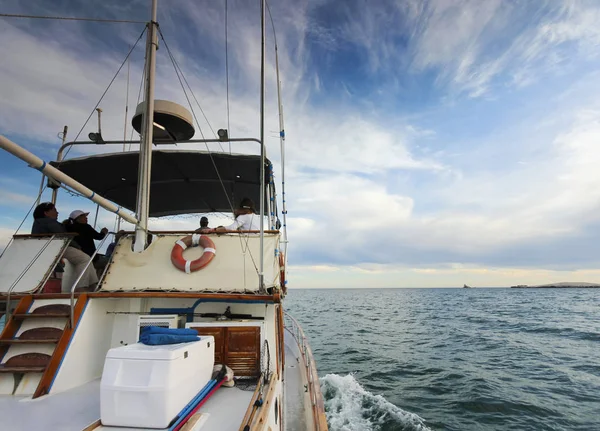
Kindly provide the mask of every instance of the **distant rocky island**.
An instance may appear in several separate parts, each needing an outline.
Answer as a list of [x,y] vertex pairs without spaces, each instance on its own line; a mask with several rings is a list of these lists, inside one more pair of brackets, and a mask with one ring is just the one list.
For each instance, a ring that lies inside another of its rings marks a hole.
[[540,285],[521,285],[511,286],[511,288],[600,288],[600,284],[596,283],[578,282],[559,282],[561,283],[556,283]]

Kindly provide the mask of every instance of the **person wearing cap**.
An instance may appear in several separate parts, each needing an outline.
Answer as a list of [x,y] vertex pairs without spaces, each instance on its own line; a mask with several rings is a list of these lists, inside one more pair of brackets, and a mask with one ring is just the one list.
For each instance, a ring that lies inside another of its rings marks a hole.
[[196,232],[205,232],[209,230],[209,228],[208,223],[209,225],[208,218],[204,216],[200,218],[200,228],[196,229]]
[[104,228],[98,233],[90,224],[89,226],[87,216],[90,214],[81,210],[75,210],[70,213],[69,218],[64,222],[69,232],[73,232],[78,234],[74,239],[75,242],[80,245],[83,252],[91,256],[96,252],[96,246],[94,240],[102,240],[108,232],[108,228]]
[[260,230],[260,221],[259,217],[256,213],[255,206],[252,200],[248,198],[243,198],[238,207],[234,212],[235,219],[233,223],[228,226],[220,226],[215,229],[207,230],[210,232],[215,232],[231,230]]
[[[74,266],[74,271],[77,276],[83,272],[82,276],[76,287],[76,291],[91,291],[95,290],[98,280],[95,268],[88,264],[90,257],[81,250],[81,246],[73,240],[65,250],[63,256],[66,260]],[[59,214],[55,206],[52,202],[46,202],[38,205],[33,212],[34,222],[32,228],[32,234],[58,234],[67,232],[67,228],[57,220]]]

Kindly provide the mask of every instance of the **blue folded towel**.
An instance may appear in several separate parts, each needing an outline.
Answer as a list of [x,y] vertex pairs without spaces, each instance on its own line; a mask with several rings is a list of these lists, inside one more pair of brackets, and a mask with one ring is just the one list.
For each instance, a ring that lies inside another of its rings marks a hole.
[[201,338],[197,335],[179,335],[157,334],[142,334],[140,337],[140,342],[147,345],[160,345],[175,344],[191,342],[197,341]]
[[174,329],[149,326],[142,329],[139,342],[148,345],[159,345],[174,344],[198,341],[200,338],[195,330],[191,329],[177,328],[172,328]]
[[142,328],[142,334],[157,334],[180,335],[198,335],[198,333],[195,329],[185,328],[162,328],[159,326],[147,326],[144,328]]

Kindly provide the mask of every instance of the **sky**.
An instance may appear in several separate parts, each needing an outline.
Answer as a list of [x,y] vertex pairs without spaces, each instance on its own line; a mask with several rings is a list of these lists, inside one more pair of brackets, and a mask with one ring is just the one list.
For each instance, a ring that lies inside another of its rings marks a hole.
[[[286,134],[286,193],[289,234],[289,279],[291,288],[402,287],[504,286],[568,281],[600,282],[600,83],[600,1],[405,0],[401,1],[271,0],[270,7],[277,36]],[[143,24],[101,23],[0,18],[0,133],[48,161],[55,158],[64,124],[69,126],[69,140],[96,130],[96,118],[82,126],[143,29]],[[165,39],[203,109],[195,138],[214,136],[212,130],[229,127],[230,136],[259,136],[260,2],[228,0],[159,1],[158,20]],[[0,152],[0,248],[6,244],[39,194],[40,174],[9,154]],[[0,0],[0,13],[69,16],[147,21],[150,1]],[[131,113],[135,110],[143,64],[143,37],[133,52],[129,68],[123,67],[101,103],[103,136],[106,140],[123,138],[126,99]],[[281,182],[273,32],[268,25],[266,147],[276,171],[276,183]],[[157,56],[156,97],[189,106],[161,39]],[[199,215],[151,220],[153,229],[197,228]],[[93,203],[62,193],[57,203],[62,218],[75,208],[94,212]],[[100,210],[97,225],[115,227],[114,215]],[[225,224],[230,215],[210,215],[211,225]],[[68,157],[81,156],[93,150],[75,148]],[[32,225],[30,215],[19,232],[26,233]],[[247,144],[234,144],[233,151],[249,151]]]

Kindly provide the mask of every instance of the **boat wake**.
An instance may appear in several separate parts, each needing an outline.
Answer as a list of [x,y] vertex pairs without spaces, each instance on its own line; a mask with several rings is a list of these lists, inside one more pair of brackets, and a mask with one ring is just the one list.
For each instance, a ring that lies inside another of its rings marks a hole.
[[359,384],[352,374],[342,376],[335,374],[328,374],[320,379],[330,431],[385,431],[389,430],[408,431],[431,431],[424,423],[423,419],[414,413],[408,412],[394,405],[380,395],[374,395]]

